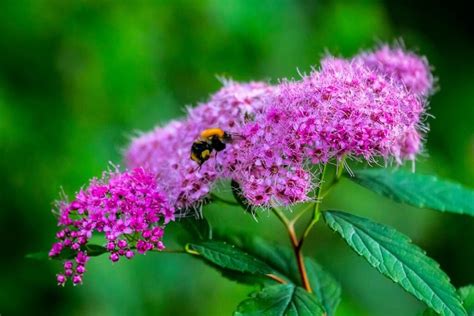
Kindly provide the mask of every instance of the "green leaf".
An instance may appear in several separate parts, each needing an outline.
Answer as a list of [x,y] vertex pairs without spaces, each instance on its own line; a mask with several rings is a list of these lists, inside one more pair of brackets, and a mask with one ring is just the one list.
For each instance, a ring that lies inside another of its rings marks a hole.
[[422,175],[408,172],[403,170],[393,171],[382,169],[367,169],[363,170],[355,171],[355,177],[348,177],[353,181],[375,192],[398,202],[404,203],[418,207],[469,215],[474,216],[474,191],[466,188],[456,183],[438,179],[434,176]]
[[188,243],[193,242],[199,242],[208,240],[212,239],[212,228],[209,222],[203,217],[191,216],[178,219],[176,222],[178,224],[178,228],[180,229],[176,235],[176,240],[178,245],[184,248]]
[[324,270],[320,265],[310,258],[306,258],[305,261],[308,276],[313,292],[317,299],[323,306],[328,316],[332,316],[336,314],[336,309],[340,302],[341,298],[341,287],[339,283],[334,279],[334,277]]
[[[273,245],[260,238],[254,237],[247,238],[243,237],[238,238],[234,237],[234,242],[245,251],[266,263],[274,270],[277,275],[296,285],[302,286],[301,278],[294,254],[292,250],[278,245]],[[340,284],[316,262],[312,258],[306,257],[305,263],[309,280],[312,288],[317,299],[324,307],[329,316],[334,315],[337,307],[340,301],[341,289]]]
[[261,238],[255,236],[241,235],[233,235],[231,236],[220,236],[221,239],[233,244],[240,249],[261,261],[266,263],[272,270],[276,274],[287,281],[301,286],[301,280],[294,255],[293,251],[286,247],[280,245],[272,244]]
[[394,229],[351,214],[335,211],[324,211],[323,215],[326,222],[332,229],[339,233],[354,250],[380,272],[388,277],[433,309],[442,315],[467,315],[454,288],[450,283],[448,276],[440,269],[438,264],[430,258],[419,248],[411,243],[409,238]]
[[239,304],[234,315],[239,316],[263,315],[276,316],[284,315],[299,316],[307,316],[324,315],[324,311],[314,296],[307,292],[303,288],[290,284],[284,284],[267,287],[258,292],[252,294],[251,298],[245,300]]
[[199,218],[193,217],[187,217],[177,221],[186,231],[190,235],[188,241],[201,241],[208,240],[212,239],[212,229],[208,221],[203,217]]
[[[233,281],[245,284],[254,285],[266,286],[267,285],[274,285],[276,281],[270,278],[264,274],[259,274],[249,273],[246,271],[243,272],[235,270],[233,267],[227,268],[229,267],[223,266],[220,262],[214,263],[213,259],[205,256],[197,256],[196,258],[202,259],[209,265],[213,268],[220,271],[223,276]],[[225,242],[234,246],[232,241],[228,239],[223,239],[219,238],[221,243]],[[196,251],[195,245],[190,245],[188,246],[192,251]],[[238,246],[235,247],[241,253],[246,251]],[[197,242],[197,245],[202,247],[202,245]],[[203,253],[208,255],[208,250]],[[248,254],[244,256],[252,255],[253,254]],[[201,254],[198,250],[197,252]],[[232,250],[235,251],[235,249]],[[264,270],[267,271],[267,269]]]
[[[272,274],[289,283],[296,285],[301,285],[301,280],[293,251],[278,245],[273,245],[260,238],[240,236],[219,237],[228,241],[210,241],[197,244],[189,244],[189,249],[197,252],[213,267],[217,269],[226,277],[235,281],[247,284],[259,284],[263,286],[274,285],[276,281],[265,275]],[[329,316],[334,315],[340,300],[341,288],[337,281],[318,264],[310,258],[305,258],[308,276],[313,289],[315,298],[323,306]]]
[[102,246],[94,244],[89,244],[87,245],[86,245],[84,250],[87,251],[87,255],[91,257],[102,255],[104,253],[108,251]]
[[251,285],[255,286],[256,285],[262,287],[274,285],[279,283],[275,280],[265,275],[257,274],[252,274],[223,268],[214,264],[210,262],[206,262],[211,266],[217,270],[226,278],[232,281],[239,282],[237,283]]
[[[272,269],[274,274],[290,283],[301,286],[302,284],[301,279],[294,254],[291,249],[278,245],[274,245],[261,238],[253,236],[238,236],[234,235],[226,239],[231,243],[237,246],[243,251],[264,262]],[[310,283],[317,299],[324,307],[329,316],[334,315],[337,307],[340,301],[341,288],[338,282],[316,262],[313,259],[306,257],[305,262]],[[274,284],[274,281],[267,278],[263,280],[270,281],[262,285]],[[262,284],[262,278],[254,280],[254,283]],[[252,280],[248,278],[244,280],[248,283]]]
[[258,274],[269,274],[274,272],[272,268],[262,261],[252,256],[235,246],[225,242],[219,241],[207,241],[196,244],[189,244],[188,248],[198,253],[203,257],[214,264],[223,268],[245,273]]
[[459,289],[458,291],[463,302],[463,305],[467,311],[468,315],[470,316],[474,316],[474,285],[469,285],[471,286],[466,286]]
[[[463,305],[467,312],[467,316],[474,316],[474,287],[473,285],[469,285],[458,289],[458,292],[462,301],[463,301]],[[423,313],[422,315],[425,316],[434,316],[439,315],[431,309],[427,308]]]
[[[42,260],[46,260],[50,259],[57,260],[65,260],[74,258],[77,252],[74,251],[69,248],[64,248],[58,256],[53,257],[49,257],[48,252],[44,251],[45,252],[39,252],[27,254],[25,257],[29,259]],[[88,256],[92,257],[101,255],[106,252],[106,249],[102,246],[94,244],[87,244],[82,250],[87,252]]]

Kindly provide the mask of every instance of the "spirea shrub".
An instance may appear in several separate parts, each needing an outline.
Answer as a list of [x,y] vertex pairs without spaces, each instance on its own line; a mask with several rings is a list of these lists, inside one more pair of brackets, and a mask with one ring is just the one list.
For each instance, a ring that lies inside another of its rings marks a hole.
[[[303,243],[320,218],[376,269],[428,306],[426,314],[461,315],[474,312],[472,303],[463,305],[463,300],[474,292],[471,288],[464,288],[458,293],[437,263],[395,229],[346,212],[324,209],[324,198],[344,177],[392,200],[419,207],[474,216],[474,192],[454,183],[404,170],[407,160],[413,167],[421,151],[428,129],[424,122],[428,99],[433,93],[434,78],[427,60],[399,46],[384,45],[348,59],[326,56],[318,67],[297,79],[282,79],[273,85],[263,82],[240,83],[229,80],[223,82],[223,87],[206,101],[188,109],[184,117],[136,136],[124,151],[125,170],[114,169],[93,180],[70,200],[62,199],[55,207],[59,229],[48,257],[63,261],[63,270],[57,276],[57,283],[64,286],[69,278],[74,285],[83,283],[86,263],[92,257],[107,253],[112,263],[138,254],[163,251],[166,246],[163,239],[167,225],[178,225],[189,231],[187,244],[173,251],[186,253],[208,263],[227,277],[239,282],[257,285],[259,289],[237,307],[235,315],[335,315],[342,288],[313,258],[303,256]],[[220,204],[223,208],[238,205],[255,218],[262,212],[273,212],[286,228],[292,246],[288,249],[257,237],[231,234],[211,234],[211,225],[206,219],[205,206],[211,203]],[[223,197],[215,188],[217,183],[228,183],[233,197]],[[366,169],[355,169],[351,166],[367,165]]]

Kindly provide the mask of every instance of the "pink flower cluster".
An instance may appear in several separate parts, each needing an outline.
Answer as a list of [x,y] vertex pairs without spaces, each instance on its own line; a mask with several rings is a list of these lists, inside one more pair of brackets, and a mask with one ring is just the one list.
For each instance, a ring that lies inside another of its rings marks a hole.
[[158,187],[155,175],[146,171],[142,168],[138,168],[122,173],[117,171],[105,173],[101,179],[93,179],[88,187],[76,194],[74,201],[70,202],[62,201],[58,203],[59,218],[58,225],[62,228],[56,235],[58,241],[53,246],[49,253],[50,258],[65,255],[75,258],[64,263],[64,273],[57,275],[58,284],[64,285],[69,277],[75,285],[82,283],[82,277],[85,271],[85,265],[89,258],[87,252],[87,244],[95,232],[104,233],[106,240],[106,251],[110,252],[109,259],[114,262],[118,261],[121,257],[132,258],[136,252],[143,254],[152,250],[160,250],[165,247],[161,241],[165,224],[174,219],[174,208],[168,202],[163,192]]
[[[379,157],[399,163],[406,159],[413,160],[421,149],[423,127],[421,123],[426,97],[432,89],[433,80],[426,60],[414,54],[397,48],[383,47],[373,52],[363,53],[348,60],[329,56],[323,59],[321,67],[298,81],[283,80],[279,85],[271,86],[261,83],[240,84],[230,81],[207,102],[189,110],[186,118],[137,137],[126,152],[126,159],[129,167],[142,166],[157,173],[158,178],[170,196],[170,201],[178,208],[187,208],[208,194],[214,181],[221,178],[233,179],[239,183],[244,197],[253,205],[267,205],[272,201],[285,205],[306,200],[312,185],[312,176],[307,164],[327,163],[330,159],[346,157],[363,158],[370,162]],[[239,136],[226,149],[205,163],[201,168],[189,158],[191,145],[198,137],[202,130],[216,127]]]
[[393,156],[399,163],[403,159],[412,159],[419,149],[418,133],[415,128],[423,111],[423,100],[378,71],[368,68],[359,60],[346,60],[328,57],[322,61],[321,69],[313,72],[299,81],[281,83],[268,98],[268,106],[255,117],[255,121],[244,126],[241,132],[245,139],[235,145],[228,155],[227,165],[232,171],[229,176],[240,183],[245,197],[254,205],[267,205],[272,198],[283,204],[289,204],[307,199],[307,194],[311,186],[311,177],[304,165],[307,160],[314,164],[326,163],[332,158],[340,159],[344,156],[362,157],[369,161],[378,156],[386,158]]
[[209,101],[198,105],[197,107],[188,109],[187,116],[184,120],[174,121],[163,127],[158,127],[152,131],[141,135],[133,140],[125,155],[128,167],[132,168],[141,166],[156,173],[161,186],[166,190],[169,199],[177,208],[184,209],[208,195],[215,180],[222,177],[225,168],[221,166],[227,150],[207,162],[200,169],[195,162],[190,159],[190,151],[192,143],[196,140],[204,129],[215,127],[219,127],[230,133],[239,133],[247,120],[263,109],[265,98],[272,91],[272,87],[264,83],[256,82],[241,84],[231,81],[224,83],[224,87],[211,97]]
[[364,158],[369,161],[378,156],[386,158],[393,156],[399,161],[407,157],[402,155],[401,143],[409,129],[420,121],[424,103],[416,94],[411,93],[385,76],[366,67],[360,62],[327,57],[322,62],[321,69],[305,77],[301,81],[283,84],[278,95],[267,110],[271,113],[278,112],[282,118],[279,129],[287,128],[284,133],[297,139],[302,148],[296,148],[303,156],[311,159],[312,163],[325,163],[333,157],[340,158],[345,155]]

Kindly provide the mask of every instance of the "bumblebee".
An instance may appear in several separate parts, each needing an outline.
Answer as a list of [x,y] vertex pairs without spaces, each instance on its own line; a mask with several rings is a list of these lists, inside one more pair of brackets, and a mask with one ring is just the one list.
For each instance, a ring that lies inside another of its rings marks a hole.
[[201,131],[200,138],[195,141],[192,145],[191,150],[191,159],[199,164],[200,166],[209,159],[213,151],[219,152],[225,149],[227,144],[232,141],[232,136],[228,133],[219,128],[212,128]]

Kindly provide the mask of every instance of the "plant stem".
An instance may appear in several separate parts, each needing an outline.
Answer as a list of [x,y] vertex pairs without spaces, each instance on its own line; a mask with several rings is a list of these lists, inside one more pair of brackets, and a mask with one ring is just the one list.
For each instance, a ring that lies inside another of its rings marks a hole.
[[322,193],[327,169],[327,164],[324,164],[319,183],[315,193],[315,199],[316,203],[314,205],[312,218],[305,228],[301,238],[298,238],[295,229],[295,223],[307,209],[303,210],[290,221],[284,214],[277,205],[272,202],[272,210],[274,213],[285,226],[288,232],[296,258],[298,267],[302,282],[303,287],[310,293],[312,293],[312,289],[308,278],[303,256],[302,249],[303,244],[306,238],[315,224],[319,221],[321,213],[320,210],[320,205],[324,197],[329,191],[339,180],[342,175],[345,158],[344,156],[337,166],[336,174],[332,180],[326,192]]
[[305,239],[309,234],[309,233],[313,227],[318,221],[320,217],[320,205],[322,201],[321,194],[324,182],[325,175],[327,168],[327,164],[323,165],[323,170],[319,181],[319,185],[316,191],[315,198],[315,205],[313,210],[313,214],[311,220],[307,225],[299,242],[300,247],[302,247],[302,245]]
[[[327,169],[326,163],[323,168],[319,182],[319,186],[316,190],[315,197],[316,201],[313,212],[313,215],[310,222],[307,225],[300,239],[296,236],[294,229],[295,220],[290,222],[289,223],[289,232],[292,240],[293,246],[297,260],[299,269],[304,287],[308,292],[312,293],[311,285],[307,276],[306,268],[304,262],[304,257],[302,251],[303,244],[307,236],[311,230],[313,226],[317,223],[320,217],[320,205],[322,200],[320,197],[324,181],[325,174]],[[300,217],[296,217],[296,221],[297,219]]]
[[200,253],[190,248],[190,244],[186,244],[185,247],[184,252],[190,254],[200,256]]
[[293,247],[297,261],[298,269],[300,273],[303,287],[310,293],[313,293],[309,280],[307,273],[306,268],[304,261],[304,257],[302,252],[302,248],[298,245],[299,246]]
[[301,246],[295,231],[294,226],[279,209],[278,206],[273,205],[272,210],[275,214],[285,226],[288,232],[290,238],[297,262],[298,269],[301,276],[302,284],[305,289],[310,293],[312,293],[311,286],[307,274],[306,268],[304,262],[304,257],[302,253]]
[[167,248],[163,249],[157,252],[170,253],[176,253],[183,254],[187,253],[186,250],[182,249],[165,249]]
[[287,284],[287,281],[281,278],[276,275],[272,274],[266,274],[266,276],[273,280],[277,281],[279,283],[283,284]]
[[344,170],[344,165],[346,157],[347,156],[343,156],[341,159],[341,161],[337,164],[336,173],[336,174],[331,181],[328,186],[325,192],[321,194],[321,199],[325,197],[331,190],[340,180],[341,177]]
[[293,225],[295,225],[296,222],[309,210],[313,208],[313,206],[311,203],[309,204],[295,216],[291,219],[290,223]]

